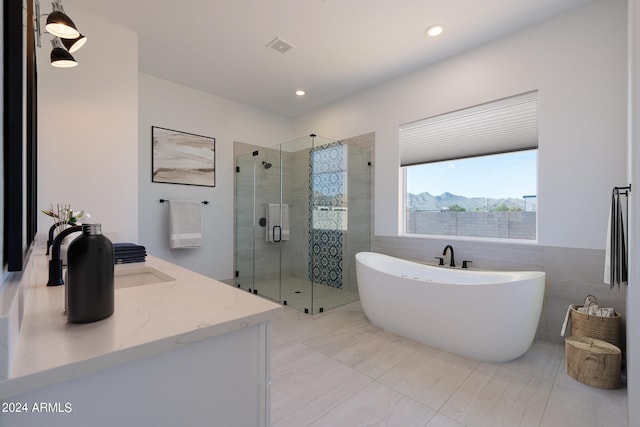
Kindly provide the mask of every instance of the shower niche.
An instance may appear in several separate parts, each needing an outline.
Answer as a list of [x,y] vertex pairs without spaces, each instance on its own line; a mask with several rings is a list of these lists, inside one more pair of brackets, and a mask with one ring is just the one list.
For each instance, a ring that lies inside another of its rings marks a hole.
[[370,250],[371,230],[371,215],[373,134],[341,141],[332,140],[311,134],[273,147],[260,147],[237,143],[234,148],[236,165],[235,194],[235,286],[310,314],[316,314],[358,300],[355,266],[355,253]]

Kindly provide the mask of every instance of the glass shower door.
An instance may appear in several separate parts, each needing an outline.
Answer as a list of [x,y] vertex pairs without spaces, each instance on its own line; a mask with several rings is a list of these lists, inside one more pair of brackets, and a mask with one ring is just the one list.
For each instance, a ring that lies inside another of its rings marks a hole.
[[253,224],[254,230],[254,292],[275,301],[281,301],[280,279],[281,271],[281,245],[284,238],[280,212],[281,189],[280,184],[281,166],[279,150],[271,148],[261,148],[253,153],[254,163],[254,220]]
[[254,236],[255,232],[254,227],[254,161],[252,153],[236,157],[236,207],[235,211],[236,217],[236,240],[235,244],[236,260],[236,277],[235,282],[238,287],[248,291],[252,291],[254,286]]
[[[274,240],[271,232],[274,228],[273,206],[280,207],[280,164],[278,151],[271,149],[261,149],[237,157],[236,164],[236,285],[240,288],[276,301],[280,301],[280,249],[278,245],[279,237]],[[270,207],[273,215],[269,216]]]

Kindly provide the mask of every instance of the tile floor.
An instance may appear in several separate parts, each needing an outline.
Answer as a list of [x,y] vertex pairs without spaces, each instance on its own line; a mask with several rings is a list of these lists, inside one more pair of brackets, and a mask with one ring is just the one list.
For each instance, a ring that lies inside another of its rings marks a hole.
[[370,324],[364,314],[358,301],[312,317],[286,306],[282,317],[272,323],[271,426],[330,426],[334,427],[371,426],[418,426],[437,427],[506,426],[582,427],[599,426],[628,427],[626,390],[600,390],[575,381],[565,373],[563,346],[546,342],[536,342],[526,354],[512,362],[497,364],[476,362],[447,353],[386,332]]

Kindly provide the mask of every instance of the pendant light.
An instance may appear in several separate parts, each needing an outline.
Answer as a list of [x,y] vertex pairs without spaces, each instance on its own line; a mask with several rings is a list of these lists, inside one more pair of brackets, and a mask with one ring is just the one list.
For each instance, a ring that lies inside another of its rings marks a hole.
[[79,37],[70,39],[62,38],[61,41],[65,48],[71,53],[73,53],[80,49],[86,42],[87,41],[87,37],[81,34],[80,35]]
[[40,15],[40,0],[34,0],[34,30],[36,34],[36,43],[37,47],[41,47],[41,38],[42,34],[40,20],[41,16],[47,16],[45,28],[46,33],[53,35],[55,37],[51,41],[53,48],[50,55],[51,65],[56,67],[65,68],[76,67],[78,64],[75,59],[71,54],[75,52],[83,46],[87,42],[87,37],[81,34],[77,29],[75,24],[64,11],[61,0],[52,0],[52,12],[47,15]]
[[78,65],[73,56],[66,50],[61,41],[58,37],[51,40],[53,48],[50,55],[51,65],[55,67],[62,68],[69,68],[74,67]]
[[62,38],[73,39],[80,37],[80,34],[72,20],[64,13],[62,5],[59,0],[55,0],[52,4],[52,12],[48,15],[45,27],[47,31],[55,36]]

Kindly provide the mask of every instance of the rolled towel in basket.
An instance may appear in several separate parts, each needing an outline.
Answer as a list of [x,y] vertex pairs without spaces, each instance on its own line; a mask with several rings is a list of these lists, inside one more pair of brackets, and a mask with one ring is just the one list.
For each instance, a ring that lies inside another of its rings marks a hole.
[[593,316],[606,317],[615,317],[615,310],[612,308],[601,308],[598,303],[596,297],[592,295],[588,295],[582,307],[578,307],[575,311]]
[[587,314],[592,316],[605,317],[615,317],[615,312],[613,308],[601,308],[597,305],[593,305],[586,307],[579,307],[576,311]]
[[598,303],[596,298],[592,295],[588,295],[586,298],[583,306],[569,305],[564,320],[561,331],[561,336],[565,336],[566,328],[570,323],[571,317],[571,310],[573,309],[580,313],[583,313],[591,316],[602,317],[615,317],[617,312],[612,308],[601,308]]

